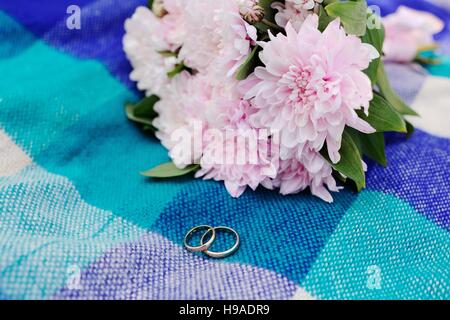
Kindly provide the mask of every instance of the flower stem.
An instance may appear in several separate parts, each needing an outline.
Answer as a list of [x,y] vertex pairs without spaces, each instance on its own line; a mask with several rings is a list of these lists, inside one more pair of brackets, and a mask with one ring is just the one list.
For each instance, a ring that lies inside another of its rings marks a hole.
[[271,22],[265,18],[261,20],[261,22],[271,28],[275,29],[279,31],[281,31],[285,30],[281,27],[272,22]]

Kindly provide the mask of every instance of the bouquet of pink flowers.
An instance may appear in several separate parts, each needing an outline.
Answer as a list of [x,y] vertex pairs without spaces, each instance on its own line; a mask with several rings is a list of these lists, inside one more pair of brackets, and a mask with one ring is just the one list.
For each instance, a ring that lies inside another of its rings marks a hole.
[[141,102],[125,105],[129,119],[143,124],[145,130],[152,130],[166,148],[172,161],[143,172],[146,177],[167,178],[195,172],[195,177],[224,181],[225,187],[234,198],[240,196],[247,186],[254,190],[259,186],[278,190],[283,195],[296,193],[309,188],[312,194],[328,202],[333,201],[330,191],[338,192],[337,180],[354,184],[359,191],[366,186],[364,155],[386,166],[384,131],[411,133],[412,127],[403,116],[416,114],[391,90],[382,62],[384,31],[381,19],[369,8],[364,0],[345,1],[329,0],[153,0],[148,7],[139,7],[125,25],[124,49],[133,67],[130,77],[147,95]]

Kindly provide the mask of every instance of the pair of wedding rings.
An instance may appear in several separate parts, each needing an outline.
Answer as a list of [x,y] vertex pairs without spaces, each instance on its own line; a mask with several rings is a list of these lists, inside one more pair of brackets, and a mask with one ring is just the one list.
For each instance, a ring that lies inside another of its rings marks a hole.
[[[195,252],[202,252],[206,255],[213,258],[223,258],[228,256],[234,253],[238,248],[240,244],[240,238],[238,233],[234,229],[224,226],[213,227],[208,225],[201,225],[193,228],[188,231],[184,238],[184,245],[188,251]],[[213,244],[216,239],[216,235],[217,231],[229,232],[233,234],[235,238],[235,242],[233,246],[227,250],[218,252],[209,250],[210,246]],[[189,241],[193,235],[200,230],[206,230],[202,236],[200,240],[200,246],[190,246]],[[208,235],[210,236],[208,240]]]

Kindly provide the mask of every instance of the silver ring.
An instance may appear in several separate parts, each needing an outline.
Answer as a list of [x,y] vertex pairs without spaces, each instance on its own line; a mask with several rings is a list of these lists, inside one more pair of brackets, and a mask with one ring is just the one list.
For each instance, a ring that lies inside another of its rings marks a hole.
[[[205,252],[211,245],[214,242],[215,238],[215,231],[213,227],[208,225],[201,225],[193,228],[188,231],[184,238],[184,245],[188,251],[195,252]],[[200,246],[191,246],[187,243],[191,237],[196,231],[202,229],[207,229],[207,231],[203,234]],[[211,237],[207,242],[203,243],[204,237],[211,231],[212,233]]]
[[[234,229],[224,226],[213,227],[213,233],[217,230],[222,230],[230,232],[234,234],[236,239],[236,241],[234,245],[229,249],[221,252],[210,251],[207,249],[203,251],[203,253],[210,257],[215,258],[223,258],[228,256],[234,253],[238,248],[240,244],[240,239],[239,235]],[[209,233],[209,229],[202,237],[200,241],[202,245],[204,241],[204,237]]]

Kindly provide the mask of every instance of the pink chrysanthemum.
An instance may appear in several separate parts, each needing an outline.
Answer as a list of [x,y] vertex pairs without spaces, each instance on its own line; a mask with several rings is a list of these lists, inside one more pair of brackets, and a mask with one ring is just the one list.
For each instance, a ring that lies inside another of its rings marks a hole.
[[173,70],[180,61],[175,54],[169,54],[180,47],[184,37],[183,18],[183,9],[180,5],[180,0],[164,0],[162,4],[167,9],[168,13],[162,18],[156,16],[152,11],[145,7],[138,7],[132,17],[126,20],[125,25],[125,35],[123,39],[123,47],[125,52],[133,67],[133,70],[130,75],[130,79],[137,82],[138,89],[145,91],[147,96],[154,94],[158,95],[162,95],[167,86],[170,82],[167,73]]
[[355,110],[362,108],[367,114],[370,101],[373,97],[371,82],[362,71],[368,67],[371,60],[379,56],[374,46],[363,43],[355,36],[347,35],[337,19],[330,23],[322,34],[318,29],[318,15],[309,15],[298,32],[288,23],[286,27],[286,35],[280,33],[276,36],[270,35],[270,41],[260,44],[264,47],[259,57],[265,66],[256,68],[254,74],[246,80],[252,86],[243,98],[248,99],[253,98],[252,104],[259,110],[250,118],[252,125],[259,128],[270,128],[281,132],[281,156],[283,160],[295,157],[300,161],[304,148],[310,148],[315,151],[321,150],[326,140],[330,159],[335,163],[340,160],[339,150],[344,127],[349,126],[365,133],[371,133],[375,131],[368,123],[359,118]]
[[277,176],[273,181],[273,187],[280,188],[280,193],[284,195],[297,193],[304,190],[308,187],[310,188],[312,194],[322,199],[327,202],[332,202],[333,198],[328,190],[336,192],[340,189],[336,186],[336,182],[332,175],[332,168],[317,152],[310,150],[304,150],[301,162],[296,159],[282,160],[280,163],[279,172]]
[[161,18],[162,22],[165,27],[165,35],[167,42],[172,44],[175,47],[180,47],[183,43],[186,37],[185,13],[185,9],[187,4],[186,0],[163,0],[164,10],[168,12]]
[[196,173],[196,177],[203,177],[203,179],[213,179],[217,181],[224,181],[225,187],[232,197],[239,197],[248,186],[254,191],[260,184],[269,188],[271,184],[270,178],[276,178],[278,161],[277,158],[272,156],[272,152],[271,141],[265,135],[263,139],[259,139],[259,132],[256,130],[234,129],[236,130],[211,130],[206,133],[204,139],[203,155],[200,161],[201,169]]
[[253,128],[249,123],[249,118],[253,110],[249,102],[242,99],[238,89],[238,82],[234,80],[226,81],[222,86],[213,86],[210,98],[204,109],[205,119],[208,126],[203,136],[203,153],[200,161],[201,169],[196,173],[196,177],[201,177],[218,181],[224,181],[225,187],[232,197],[238,197],[249,187],[254,190],[260,185],[271,187],[270,179],[276,177],[278,165],[278,150],[270,138],[270,133]]
[[153,120],[153,125],[157,130],[156,135],[161,142],[169,151],[169,155],[176,166],[182,168],[188,165],[198,162],[202,154],[202,130],[206,129],[208,125],[206,118],[206,110],[211,106],[212,88],[207,79],[201,75],[192,76],[187,71],[183,71],[168,84],[166,89],[160,100],[155,104],[154,109],[158,114],[158,117]]
[[248,186],[253,189],[262,184],[270,183],[270,179],[276,177],[278,156],[273,156],[269,134],[264,135],[260,130],[256,130],[249,125],[248,120],[252,110],[249,102],[242,99],[237,87],[238,81],[230,79],[219,85],[213,85],[209,76],[201,74],[191,76],[187,72],[183,72],[170,83],[166,92],[154,106],[159,115],[152,123],[158,130],[156,134],[163,144],[169,151],[169,155],[176,166],[182,168],[193,163],[198,163],[202,166],[195,176],[224,182],[229,193],[234,197],[238,197]]
[[154,110],[159,114],[153,121],[153,126],[157,129],[156,136],[166,148],[170,150],[174,146],[175,142],[171,140],[172,133],[176,130],[187,125],[191,116],[183,103],[181,102],[184,97],[188,96],[189,85],[192,77],[186,70],[173,79],[173,81],[169,84],[168,84],[164,93],[159,101],[154,104]]
[[293,28],[298,31],[305,20],[309,15],[313,14],[313,11],[309,10],[302,9],[298,7],[292,2],[285,1],[285,3],[277,2],[272,3],[271,7],[279,11],[275,15],[275,20],[278,26],[285,28],[289,21]]
[[295,6],[300,10],[310,10],[314,9],[317,5],[322,3],[324,1],[322,0],[286,0],[286,3],[291,3]]
[[244,21],[239,12],[239,7],[236,1],[215,1],[191,0],[188,6],[186,6],[186,31],[188,35],[185,40],[179,55],[184,61],[186,65],[203,73],[212,72],[217,75],[216,78],[227,76],[231,77],[239,67],[244,62],[251,51],[251,46],[255,44],[257,34],[256,28]]

